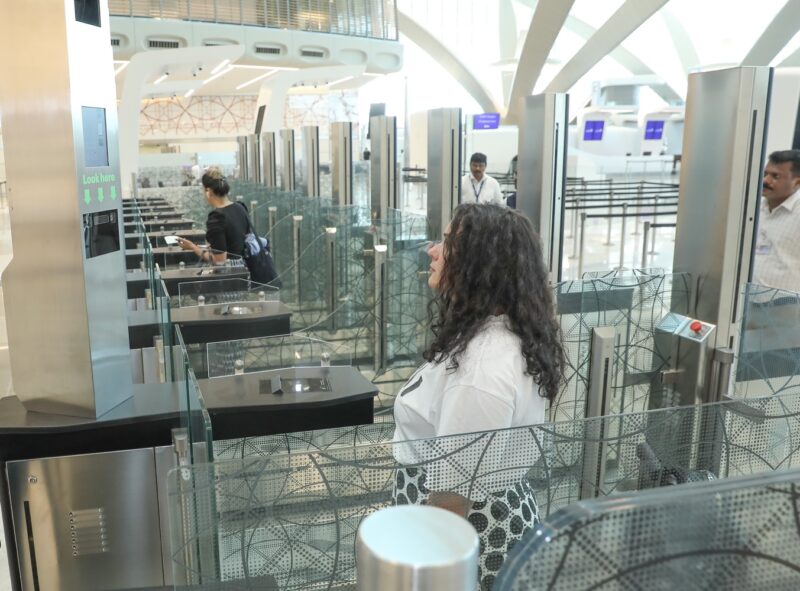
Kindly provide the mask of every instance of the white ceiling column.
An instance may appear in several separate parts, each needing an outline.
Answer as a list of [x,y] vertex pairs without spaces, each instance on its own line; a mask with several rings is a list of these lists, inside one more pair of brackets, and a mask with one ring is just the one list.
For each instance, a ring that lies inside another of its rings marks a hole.
[[440,41],[422,26],[398,9],[398,30],[427,53],[452,75],[478,103],[484,112],[499,112],[500,109],[488,91],[472,72]]
[[531,94],[554,43],[568,16],[575,0],[563,0],[559,2],[538,2],[528,30],[516,70],[511,91],[506,118],[507,124],[516,122],[522,102],[522,98]]
[[767,66],[775,57],[789,42],[800,29],[800,0],[788,0],[756,41],[741,63],[742,66]]
[[604,57],[627,38],[634,31],[664,5],[669,0],[627,0],[564,66],[550,83],[544,92],[566,92],[586,74],[594,66]]

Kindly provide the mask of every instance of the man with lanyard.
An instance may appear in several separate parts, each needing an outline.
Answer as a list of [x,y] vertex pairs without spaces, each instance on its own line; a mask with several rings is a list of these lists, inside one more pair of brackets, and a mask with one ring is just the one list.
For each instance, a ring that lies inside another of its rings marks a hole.
[[493,178],[485,173],[487,161],[486,155],[481,153],[475,153],[471,156],[470,163],[470,173],[465,175],[462,179],[461,186],[461,203],[469,203],[473,202],[488,203],[505,204],[500,188],[499,183]]
[[752,283],[762,286],[795,292],[800,292],[800,241],[797,236],[800,231],[800,160],[800,150],[785,150],[774,152],[770,155],[764,171],[763,186],[763,197],[760,209]]

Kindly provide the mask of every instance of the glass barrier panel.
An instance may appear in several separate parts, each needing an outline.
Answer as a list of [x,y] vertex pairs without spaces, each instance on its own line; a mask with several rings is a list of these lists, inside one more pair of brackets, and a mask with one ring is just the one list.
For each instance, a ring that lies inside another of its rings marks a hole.
[[193,307],[205,305],[227,304],[245,302],[279,301],[280,297],[280,289],[271,285],[261,284],[246,279],[236,278],[214,280],[185,282],[178,284],[177,307]]
[[[173,553],[176,575],[188,568],[178,551],[189,540],[215,542],[220,549],[219,561],[207,564],[207,586],[227,581],[253,585],[269,577],[278,589],[331,588],[355,583],[355,535],[361,519],[384,506],[428,501],[431,491],[455,493],[470,501],[473,524],[489,518],[506,522],[481,529],[484,542],[483,568],[496,572],[510,549],[542,519],[578,500],[671,485],[669,499],[698,482],[787,470],[795,461],[800,433],[800,395],[782,395],[667,409],[399,443],[381,442],[349,446],[350,441],[364,441],[351,431],[339,432],[345,442],[314,434],[300,434],[292,442],[279,438],[252,438],[235,450],[235,442],[225,442],[225,452],[247,457],[191,468],[195,489],[170,484],[170,511],[174,518],[187,503],[206,508],[193,516],[198,520],[173,529]],[[503,544],[493,544],[491,536],[496,525],[502,525]],[[670,513],[670,522],[678,527],[686,509]],[[319,445],[325,450],[299,453],[281,453],[284,445],[290,452]],[[794,522],[793,513],[784,507],[782,515]],[[635,542],[643,534],[638,528],[629,538]],[[615,446],[613,456],[607,455],[612,442]],[[386,437],[387,431],[372,431]]]
[[796,392],[800,389],[800,294],[793,292],[769,288],[753,284],[746,284],[743,294],[743,310],[739,330],[739,337],[733,393],[736,397],[758,397],[781,393]]
[[287,335],[210,343],[207,344],[208,366],[208,377],[212,378],[284,368],[335,365],[351,365],[351,358],[348,350],[340,345],[301,335],[291,334]]
[[620,497],[583,502],[563,510],[532,532],[513,550],[493,587],[497,591],[526,591],[540,589],[557,589],[565,591],[587,591],[591,589],[722,589],[734,591],[769,589],[795,589],[800,581],[800,528],[797,521],[796,491],[800,480],[800,469],[770,475],[699,484]]

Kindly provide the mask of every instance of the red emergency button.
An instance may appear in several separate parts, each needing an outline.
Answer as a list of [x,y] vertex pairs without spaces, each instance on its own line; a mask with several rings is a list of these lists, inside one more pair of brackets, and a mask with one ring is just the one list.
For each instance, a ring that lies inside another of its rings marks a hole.
[[690,330],[694,332],[695,333],[700,334],[701,331],[703,327],[702,322],[694,320],[690,325]]

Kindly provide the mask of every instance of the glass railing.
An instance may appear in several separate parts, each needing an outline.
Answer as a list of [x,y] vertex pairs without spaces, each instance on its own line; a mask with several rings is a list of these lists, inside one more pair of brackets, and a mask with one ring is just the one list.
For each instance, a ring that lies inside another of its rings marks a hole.
[[[213,442],[211,420],[193,370],[190,363],[186,347],[179,326],[175,326],[175,347],[173,347],[173,361],[176,373],[176,379],[183,383],[180,406],[181,414],[180,422],[188,437],[188,443],[187,458],[191,464],[208,462],[213,460]],[[181,480],[185,480],[187,474],[184,470],[181,474]]]
[[731,591],[752,591],[768,589],[796,589],[800,584],[800,525],[797,519],[797,490],[800,483],[800,469],[783,472],[701,484],[579,503],[560,512],[528,535],[512,552],[493,586],[494,591],[524,591],[554,589],[565,591],[587,591],[591,589],[723,589]]
[[738,397],[764,396],[774,394],[800,391],[800,294],[751,284],[747,284],[742,295],[743,312],[740,326],[734,389],[734,395]]
[[243,25],[326,33],[394,40],[398,38],[395,0],[360,0],[347,2],[323,0],[109,0],[109,11],[112,16],[148,17],[158,19],[173,19]]
[[656,333],[663,322],[669,322],[668,314],[672,312],[687,314],[690,289],[689,276],[685,274],[665,274],[646,271],[621,275],[612,273],[607,277],[566,282],[555,286],[556,312],[560,324],[566,359],[563,385],[551,412],[552,420],[569,420],[585,416],[589,378],[592,331],[598,327],[612,327],[616,336],[614,364],[610,375],[612,392],[610,412],[619,413],[644,410],[650,407],[649,396],[653,380],[660,379],[660,371],[667,361],[658,350],[655,341]]
[[[201,510],[189,527],[173,528],[173,555],[176,577],[189,569],[178,550],[191,540],[215,543],[220,548],[219,561],[206,565],[208,588],[221,582],[255,585],[267,576],[281,589],[330,588],[355,583],[355,536],[360,520],[378,509],[402,502],[421,502],[429,490],[455,492],[475,502],[493,502],[518,486],[531,490],[542,519],[579,500],[665,486],[788,470],[800,460],[800,394],[650,411],[402,443],[379,442],[353,446],[369,435],[387,436],[385,426],[308,436],[249,439],[250,445],[233,452],[234,442],[225,442],[226,453],[252,453],[256,456],[191,468],[194,491],[170,486],[171,511],[190,500]],[[424,487],[411,489],[398,475],[425,476]],[[495,550],[501,562],[522,531]],[[676,509],[669,518],[678,528],[682,513]],[[634,545],[642,533],[639,529],[630,539]],[[684,487],[670,488],[677,496]],[[614,456],[606,454],[613,442]]]
[[[257,283],[249,280],[236,278],[237,279],[226,279],[185,282],[178,284],[178,293],[174,303],[183,308],[210,305],[229,304],[255,302],[280,301],[280,290],[274,286]],[[235,310],[230,314],[236,314]]]
[[348,350],[335,343],[330,343],[302,335],[291,334],[277,336],[211,343],[207,344],[208,366],[208,378],[216,378],[240,374],[299,367],[340,366],[351,366],[351,359]]

